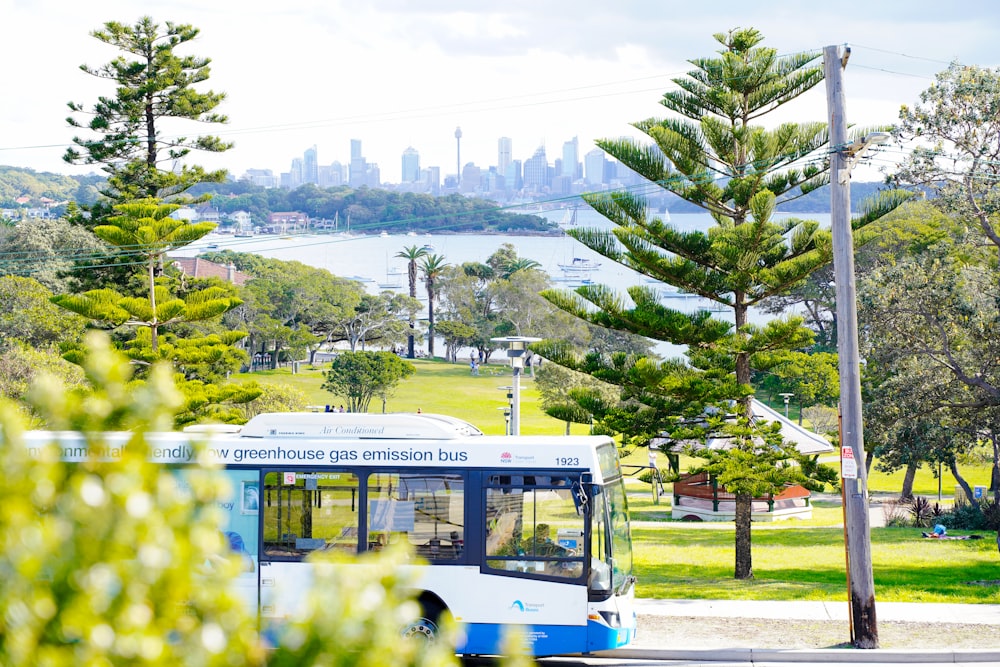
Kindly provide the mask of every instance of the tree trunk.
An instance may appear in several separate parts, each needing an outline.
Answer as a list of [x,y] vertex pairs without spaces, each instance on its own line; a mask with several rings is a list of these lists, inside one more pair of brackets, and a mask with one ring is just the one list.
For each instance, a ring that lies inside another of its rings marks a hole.
[[736,494],[735,523],[736,532],[735,547],[736,558],[735,563],[735,578],[743,580],[753,578],[752,565],[751,525],[752,511],[752,497],[748,494]]
[[[751,385],[751,376],[750,355],[746,352],[738,352],[735,357],[735,374],[737,382],[742,385]],[[734,294],[734,310],[735,328],[738,332],[747,322],[748,307],[744,303],[744,293],[737,290]],[[752,396],[747,396],[739,400],[742,407],[742,415],[748,418],[752,417]]]
[[432,286],[428,284],[428,358],[433,360],[434,356],[434,335],[435,337],[434,326],[435,322],[434,317],[434,291]]
[[152,315],[152,319],[150,323],[151,345],[151,350],[154,356],[158,351],[158,334],[159,324],[157,314],[157,305],[155,293],[155,280],[153,264],[151,262],[148,268],[149,290],[149,299]]
[[[415,330],[416,324],[414,314],[411,312],[409,319],[409,330],[407,340],[407,359],[415,359]],[[416,299],[417,293],[416,289],[417,273],[416,262],[411,259],[408,264],[409,295],[411,299]]]
[[949,469],[956,480],[963,490],[967,499],[973,499],[973,492],[967,481],[960,475],[956,461],[953,459],[949,461]]
[[901,492],[901,499],[907,500],[912,499],[913,495],[912,492],[915,475],[919,465],[911,461],[907,466],[904,477]]
[[[993,449],[993,458],[991,476],[991,491],[1000,498],[1000,441],[995,433],[991,431],[991,437]],[[997,504],[1000,505],[1000,499]]]

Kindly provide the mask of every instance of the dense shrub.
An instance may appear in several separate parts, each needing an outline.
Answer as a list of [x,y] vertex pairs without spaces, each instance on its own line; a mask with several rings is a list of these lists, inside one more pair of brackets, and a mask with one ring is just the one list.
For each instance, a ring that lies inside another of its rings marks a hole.
[[936,503],[933,507],[930,502],[925,498],[921,496],[913,496],[905,501],[905,506],[911,517],[913,527],[925,527],[929,526],[936,515],[940,515],[940,508],[935,512]]
[[969,530],[998,530],[1000,526],[1000,509],[995,502],[987,500],[979,500],[957,504],[950,512],[943,515],[938,521],[950,529]]

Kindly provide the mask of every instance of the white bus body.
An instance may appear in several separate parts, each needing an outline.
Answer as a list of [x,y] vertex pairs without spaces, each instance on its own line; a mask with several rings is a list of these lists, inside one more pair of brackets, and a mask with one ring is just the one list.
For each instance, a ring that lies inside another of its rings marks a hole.
[[[486,436],[469,424],[440,414],[293,413],[259,415],[241,428],[210,428],[147,435],[154,461],[182,468],[195,462],[196,442],[206,447],[212,459],[225,466],[234,496],[223,503],[231,546],[248,560],[240,586],[250,604],[258,606],[264,629],[280,637],[281,621],[294,617],[312,583],[308,554],[324,550],[360,553],[407,541],[414,552],[420,590],[416,592],[425,616],[411,630],[432,635],[442,614],[450,614],[461,629],[460,654],[499,654],[505,628],[519,627],[535,656],[583,653],[621,647],[632,640],[636,625],[631,544],[624,488],[615,445],[609,438],[593,436]],[[29,433],[29,448],[57,439],[67,461],[84,460],[90,453],[79,434]],[[126,434],[109,434],[102,458],[117,459],[116,443],[125,443]]]

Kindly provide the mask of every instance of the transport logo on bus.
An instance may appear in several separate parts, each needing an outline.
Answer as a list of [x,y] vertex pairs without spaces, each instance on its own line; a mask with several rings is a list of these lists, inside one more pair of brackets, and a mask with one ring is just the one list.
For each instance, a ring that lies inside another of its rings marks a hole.
[[503,452],[500,456],[500,462],[508,464],[511,463],[513,458],[511,452]]

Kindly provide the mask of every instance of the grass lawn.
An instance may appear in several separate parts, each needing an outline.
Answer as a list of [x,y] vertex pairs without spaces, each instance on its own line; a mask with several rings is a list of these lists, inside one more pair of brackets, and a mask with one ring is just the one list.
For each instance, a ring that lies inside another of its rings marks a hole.
[[[415,412],[418,408],[427,413],[440,413],[460,418],[473,424],[487,434],[502,435],[505,431],[504,407],[508,405],[507,391],[499,388],[512,385],[512,369],[506,364],[492,364],[481,367],[479,376],[472,376],[467,363],[454,364],[440,360],[415,359],[411,360],[417,370],[414,375],[400,383],[387,402],[385,412]],[[305,393],[311,405],[338,405],[347,403],[344,399],[322,389],[323,376],[320,368],[302,364],[299,373],[293,374],[286,368],[270,371],[241,374],[233,377],[238,380],[255,380],[261,383],[281,383],[296,387]],[[565,433],[566,423],[544,415],[539,404],[539,396],[529,375],[522,374],[520,383],[521,433],[561,435]],[[589,431],[585,425],[575,424],[572,428],[572,434],[585,434]],[[382,412],[380,402],[373,401],[369,412]]]
[[[633,528],[636,568],[638,575],[637,596],[651,598],[785,600],[816,600],[833,601],[846,599],[845,554],[842,528],[755,526],[752,535],[753,581],[734,580],[734,527],[726,523],[710,529],[685,523],[641,524]],[[982,540],[940,541],[923,538],[917,528],[873,528],[872,533],[872,561],[877,601],[903,602],[1000,603],[1000,567],[994,533],[985,533]]]
[[[657,598],[846,600],[843,512],[835,497],[814,501],[812,519],[753,525],[753,580],[743,582],[734,580],[734,529],[731,523],[695,524],[670,521],[670,494],[653,504],[649,486],[631,477],[628,484],[630,509],[633,516],[638,596]],[[1000,566],[994,533],[985,533],[982,540],[938,541],[921,538],[919,528],[872,528],[872,557],[877,601],[1000,603]],[[483,368],[477,378],[470,375],[467,364],[415,359],[416,374],[400,384],[385,406],[387,412],[422,412],[448,414],[469,421],[488,434],[502,434],[506,430],[503,412],[512,378],[509,366],[497,363]],[[239,375],[236,379],[293,385],[304,392],[312,405],[340,404],[345,401],[321,389],[322,370],[303,364],[294,376],[288,369]],[[565,423],[543,415],[531,376],[521,376],[521,427],[524,434],[564,434]],[[871,493],[899,494],[904,472],[888,474],[872,471],[869,484]],[[920,468],[914,484],[914,492],[936,500],[938,484],[933,470]],[[988,467],[962,469],[971,485],[989,485]],[[954,491],[954,480],[946,470],[942,486],[946,505]],[[624,462],[645,465],[648,456],[644,449],[630,453]],[[587,427],[573,424],[572,434],[586,434]],[[372,412],[381,411],[381,405],[372,405]]]

